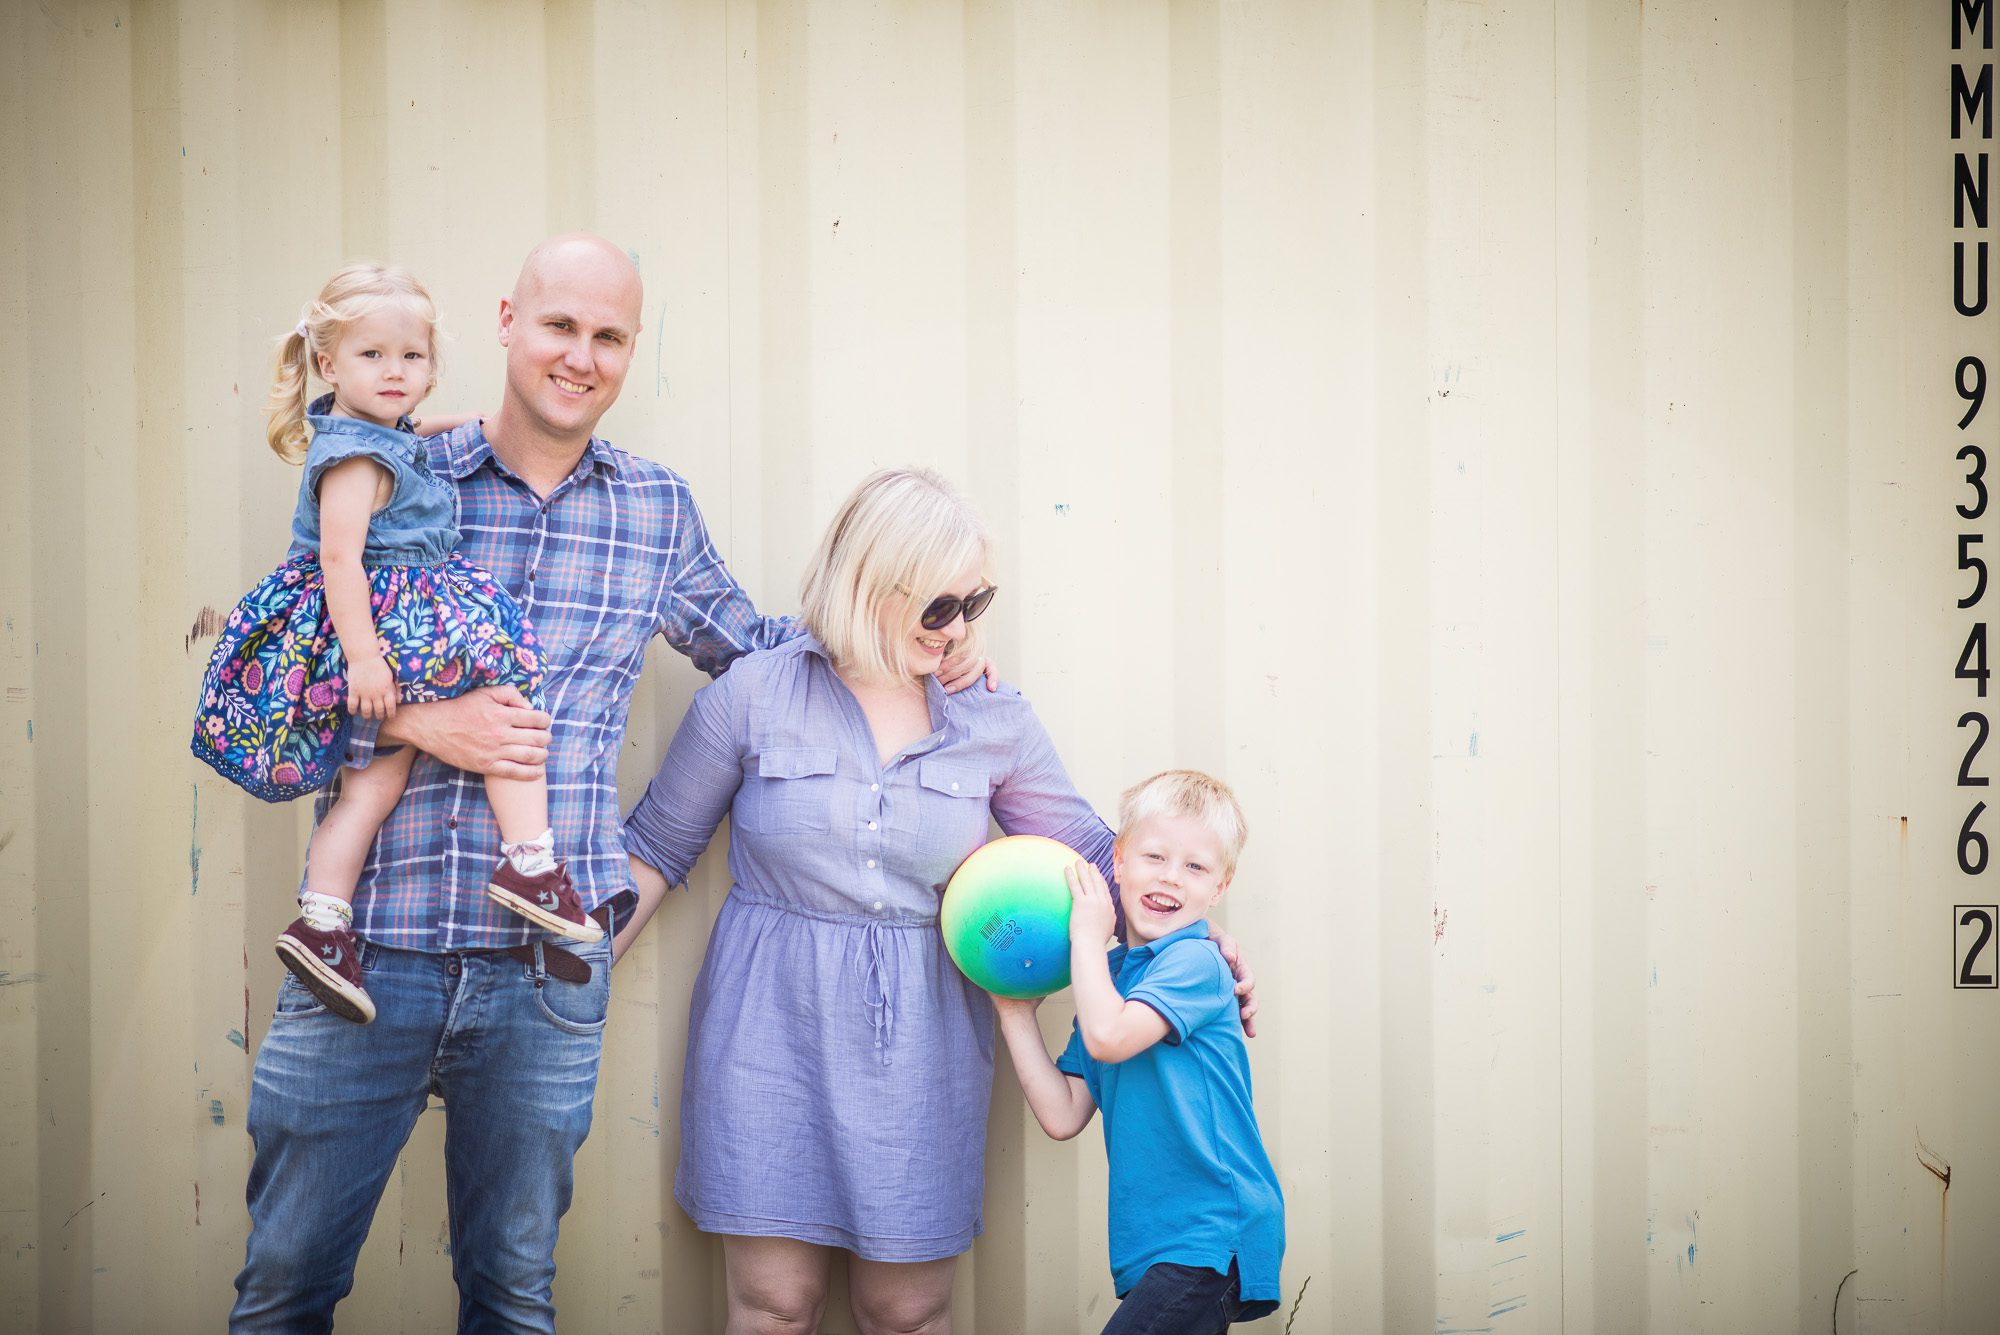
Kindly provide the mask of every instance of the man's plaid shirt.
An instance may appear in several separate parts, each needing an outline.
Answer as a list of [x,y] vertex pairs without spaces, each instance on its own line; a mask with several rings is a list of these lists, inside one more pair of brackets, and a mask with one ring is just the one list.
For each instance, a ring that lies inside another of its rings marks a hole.
[[[744,652],[773,645],[798,633],[793,619],[761,617],[714,550],[684,478],[592,438],[574,472],[543,501],[499,462],[476,421],[428,442],[431,467],[457,484],[461,553],[515,595],[535,623],[546,671],[541,690],[554,722],[547,774],[557,855],[567,860],[582,905],[589,910],[632,889],[621,836],[615,774],[631,698],[650,637],[659,633],[713,677]],[[505,947],[530,941],[540,933],[486,896],[487,877],[499,860],[498,832],[480,778],[418,755],[405,794],[379,833],[354,897],[355,931],[382,946],[431,952]],[[356,720],[348,761],[363,764],[372,758],[375,725]]]

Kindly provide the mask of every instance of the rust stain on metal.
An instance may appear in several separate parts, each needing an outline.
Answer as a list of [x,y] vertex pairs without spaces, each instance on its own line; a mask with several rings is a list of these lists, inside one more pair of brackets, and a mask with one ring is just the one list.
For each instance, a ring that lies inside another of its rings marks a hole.
[[196,641],[217,637],[225,625],[224,615],[211,606],[204,606],[193,623],[184,641],[184,653],[191,653],[192,646]]
[[1944,1310],[1948,1287],[1947,1283],[1949,1246],[1948,1241],[1949,1197],[1953,1170],[1949,1162],[1925,1145],[1919,1133],[1916,1139],[1916,1152],[1920,1165],[1940,1182],[1939,1289],[1939,1311]]
[[1440,943],[1445,933],[1448,921],[1448,911],[1442,909],[1434,903],[1433,914],[1433,937],[1434,945]]
[[1949,1192],[1952,1171],[1949,1162],[1926,1146],[1919,1136],[1916,1142],[1916,1152],[1920,1165],[1940,1181],[1943,1191]]

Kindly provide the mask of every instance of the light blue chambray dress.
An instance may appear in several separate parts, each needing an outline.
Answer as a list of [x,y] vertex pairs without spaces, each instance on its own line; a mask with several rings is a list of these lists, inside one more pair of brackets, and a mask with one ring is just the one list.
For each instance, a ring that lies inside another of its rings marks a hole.
[[933,680],[926,685],[934,731],[882,765],[863,713],[815,638],[805,636],[743,658],[695,696],[660,770],[625,826],[627,849],[680,884],[726,813],[732,817],[730,894],[717,919],[694,991],[682,1100],[682,1149],[674,1195],[702,1231],[839,1245],[873,1261],[914,1262],[959,1255],[982,1229],[984,1137],[994,1068],[991,1001],[950,964],[936,921],[942,889],[954,868],[989,836],[989,814],[1006,832],[1044,835],[1071,845],[1110,875],[1112,833],[1074,789],[1045,731],[1017,689],[975,687],[948,697]]

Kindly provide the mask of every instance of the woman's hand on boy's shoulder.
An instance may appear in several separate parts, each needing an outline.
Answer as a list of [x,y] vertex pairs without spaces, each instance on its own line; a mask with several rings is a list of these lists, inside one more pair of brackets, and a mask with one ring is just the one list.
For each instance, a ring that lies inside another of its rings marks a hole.
[[1245,1036],[1254,1038],[1256,1034],[1254,1019],[1259,1007],[1255,991],[1256,983],[1254,973],[1242,956],[1241,948],[1233,938],[1224,931],[1211,925],[1210,940],[1216,945],[1235,980],[1234,992],[1238,1000],[1240,1017]]

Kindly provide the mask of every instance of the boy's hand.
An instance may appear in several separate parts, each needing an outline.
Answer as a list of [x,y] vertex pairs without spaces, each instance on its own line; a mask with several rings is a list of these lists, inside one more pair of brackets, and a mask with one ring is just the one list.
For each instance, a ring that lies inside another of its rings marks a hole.
[[1236,981],[1234,991],[1238,1000],[1240,1017],[1246,1038],[1254,1038],[1256,1034],[1254,1019],[1259,1007],[1255,991],[1256,984],[1254,974],[1242,957],[1240,948],[1231,936],[1211,924],[1210,939],[1218,948]]
[[1108,886],[1099,870],[1087,860],[1080,860],[1064,870],[1072,895],[1072,904],[1069,924],[1070,938],[1073,945],[1083,945],[1100,950],[1114,933],[1116,922],[1116,914]]
[[1016,998],[1004,997],[997,994],[990,994],[997,1016],[1004,1021],[1009,1015],[1024,1014],[1034,1016],[1043,998]]
[[363,718],[381,720],[392,717],[396,709],[397,695],[393,676],[379,652],[369,656],[350,658],[348,665],[348,694],[347,705],[349,712]]
[[997,691],[997,670],[990,660],[981,655],[956,655],[945,658],[936,674],[946,693],[955,693],[968,687],[984,676],[988,691]]

